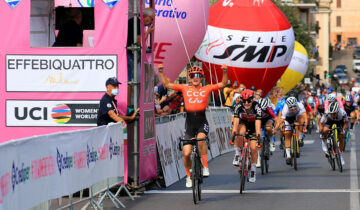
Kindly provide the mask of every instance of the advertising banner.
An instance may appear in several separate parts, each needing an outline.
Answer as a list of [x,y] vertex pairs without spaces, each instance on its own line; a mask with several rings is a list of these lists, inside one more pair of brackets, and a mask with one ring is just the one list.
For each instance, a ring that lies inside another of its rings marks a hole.
[[[39,0],[13,1],[0,1],[0,12],[4,18],[0,19],[0,28],[4,29],[0,35],[0,85],[0,117],[0,143],[15,139],[76,129],[96,125],[97,111],[99,102],[106,90],[105,83],[109,77],[116,77],[123,84],[119,87],[120,92],[117,97],[119,109],[122,114],[126,113],[127,79],[126,51],[128,15],[128,1],[119,1],[111,8],[102,0],[57,0],[52,2]],[[53,47],[54,39],[59,30],[52,27],[60,22],[54,12],[59,7],[66,9],[70,7],[85,9],[82,14],[85,22],[90,22],[90,28],[83,30],[83,47]],[[43,14],[51,15],[51,18],[43,18]],[[90,37],[88,32],[93,33]]]
[[174,147],[173,143],[174,143],[170,132],[166,132],[166,130],[170,128],[168,128],[169,124],[168,123],[164,124],[161,124],[156,126],[157,145],[158,151],[159,156],[164,177],[166,186],[167,187],[172,184],[179,180],[178,171],[176,162],[175,157],[177,153],[174,153]]
[[218,137],[216,133],[216,129],[213,118],[212,116],[213,116],[214,111],[208,110],[206,111],[206,115],[209,125],[209,132],[208,136],[210,144],[210,149],[213,157],[216,157],[220,155],[220,152],[218,142]]
[[172,136],[171,143],[173,147],[173,153],[175,157],[175,162],[178,174],[180,179],[186,176],[185,168],[184,163],[184,158],[183,151],[180,151],[178,147],[179,142],[179,138],[184,136],[185,126],[185,116],[181,114],[179,114],[175,116],[174,120],[169,123],[169,127],[167,128],[170,132]]
[[112,124],[112,125],[83,130],[52,134],[6,142],[0,146],[0,209],[28,209],[42,202],[64,196],[86,188],[100,181],[115,177],[124,177],[124,168],[125,164],[124,159],[124,134],[122,124]]
[[[139,181],[140,183],[157,177],[157,168],[156,147],[156,143],[154,103],[154,81],[153,58],[153,53],[147,53],[146,50],[147,46],[145,38],[145,27],[141,27],[140,26],[142,38],[141,64],[140,97],[140,122],[139,155]],[[144,26],[143,11],[142,13],[143,8],[140,6],[140,25]],[[147,41],[152,45],[153,41],[149,38]],[[143,5],[143,1],[140,0],[140,5]],[[155,2],[153,0],[153,5]]]

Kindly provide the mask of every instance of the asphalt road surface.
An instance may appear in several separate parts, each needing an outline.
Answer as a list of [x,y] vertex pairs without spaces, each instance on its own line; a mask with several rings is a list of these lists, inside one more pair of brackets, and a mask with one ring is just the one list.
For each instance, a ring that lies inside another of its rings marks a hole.
[[[203,191],[203,200],[195,206],[192,200],[192,191],[186,188],[184,179],[165,189],[158,191],[146,191],[146,193],[132,201],[125,198],[120,198],[124,203],[128,209],[143,209],[150,210],[169,209],[174,210],[179,209],[258,209],[295,210],[300,209],[333,210],[340,210],[344,209],[355,210],[359,210],[359,176],[360,161],[357,161],[360,156],[360,143],[356,140],[360,135],[360,125],[355,131],[347,147],[344,157],[346,162],[343,173],[331,170],[330,166],[321,149],[321,144],[318,134],[307,135],[305,139],[305,145],[302,149],[301,157],[298,161],[298,172],[286,165],[282,153],[277,146],[275,151],[271,157],[270,164],[270,172],[266,175],[261,175],[260,169],[257,170],[257,178],[256,183],[246,183],[244,195],[239,194],[240,179],[237,170],[232,164],[233,157],[234,153],[232,152],[218,157],[209,162],[210,173],[210,177],[204,180],[202,187]],[[105,209],[112,209],[110,200],[105,200],[104,205]]]

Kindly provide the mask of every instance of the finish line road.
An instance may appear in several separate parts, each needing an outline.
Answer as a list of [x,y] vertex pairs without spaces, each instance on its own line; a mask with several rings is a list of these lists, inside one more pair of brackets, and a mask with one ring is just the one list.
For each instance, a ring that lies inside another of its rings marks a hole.
[[[330,210],[359,210],[359,181],[358,183],[359,153],[360,143],[356,141],[356,137],[360,137],[360,130],[358,127],[348,144],[344,156],[346,162],[343,173],[331,170],[330,165],[321,149],[321,144],[318,134],[307,135],[305,139],[305,144],[301,151],[301,156],[298,160],[298,172],[285,164],[285,160],[282,156],[282,153],[276,145],[276,150],[271,157],[270,164],[269,174],[261,175],[261,170],[257,169],[257,178],[256,183],[246,183],[244,195],[239,194],[240,178],[236,168],[232,165],[233,156],[233,152],[220,156],[214,159],[209,163],[210,173],[210,177],[204,180],[202,199],[199,204],[194,205],[192,198],[192,190],[186,188],[184,179],[163,190],[153,191],[148,191],[140,197],[135,199],[135,201],[125,200],[124,203],[128,209],[143,209],[150,210],[169,209],[173,210],[194,209],[258,209],[295,210],[299,209]],[[106,200],[104,204],[105,209],[112,209],[110,200]]]

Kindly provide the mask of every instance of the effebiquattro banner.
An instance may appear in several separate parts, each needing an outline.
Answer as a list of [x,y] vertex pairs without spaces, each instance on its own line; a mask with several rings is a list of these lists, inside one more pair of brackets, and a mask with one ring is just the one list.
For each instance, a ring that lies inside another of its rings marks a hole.
[[[0,142],[31,136],[76,129],[88,126],[96,126],[97,111],[99,102],[106,90],[105,83],[109,77],[117,77],[122,84],[117,98],[120,110],[126,110],[127,79],[126,52],[128,14],[128,1],[116,1],[94,0],[90,1],[66,0],[49,1],[45,0],[31,0],[15,1],[0,1],[0,12],[2,17],[0,21],[0,41],[0,98]],[[82,14],[83,25],[87,25],[83,32],[83,47],[52,47],[59,30],[56,28],[61,17],[53,11],[65,11],[70,7],[84,9]]]

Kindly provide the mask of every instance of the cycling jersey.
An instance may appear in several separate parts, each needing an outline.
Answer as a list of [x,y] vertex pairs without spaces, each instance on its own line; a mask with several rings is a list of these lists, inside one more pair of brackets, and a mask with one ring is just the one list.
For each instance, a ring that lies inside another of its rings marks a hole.
[[269,106],[265,111],[262,111],[262,126],[263,126],[269,121],[275,122],[272,120],[275,119],[277,117],[273,111]]
[[258,102],[254,101],[252,102],[252,106],[249,112],[247,112],[242,102],[238,103],[235,107],[234,116],[236,118],[240,118],[240,124],[241,124],[245,125],[246,129],[251,133],[255,133],[256,130],[255,125],[255,121],[257,120],[261,120],[262,112],[262,111]]
[[219,89],[219,87],[217,84],[213,85],[209,85],[202,87],[197,88],[197,89],[193,86],[191,86],[176,84],[173,86],[173,90],[177,91],[181,91],[184,97],[185,106],[185,110],[188,112],[203,112],[206,110],[208,99],[208,97],[212,91],[215,91]]
[[318,113],[323,114],[325,113],[325,108],[323,104],[322,105],[318,105],[317,108]]
[[275,114],[278,115],[279,115],[279,112],[282,111],[283,108],[286,102],[286,98],[284,98],[279,101],[278,102],[276,105]]
[[254,120],[261,120],[262,116],[262,111],[258,103],[259,102],[254,101],[253,100],[252,105],[250,112],[247,112],[242,102],[236,104],[234,112],[234,117],[236,118],[240,118],[241,121],[254,122],[256,121]]
[[283,109],[282,112],[281,118],[284,119],[291,118],[295,118],[302,115],[306,111],[303,104],[299,102],[298,102],[296,107],[296,111],[294,112],[292,112],[289,108],[287,104],[285,104]]
[[320,121],[325,127],[327,127],[331,128],[333,124],[336,124],[338,127],[342,127],[345,121],[348,121],[348,118],[346,113],[343,109],[339,109],[337,116],[334,119],[329,112],[323,115]]

